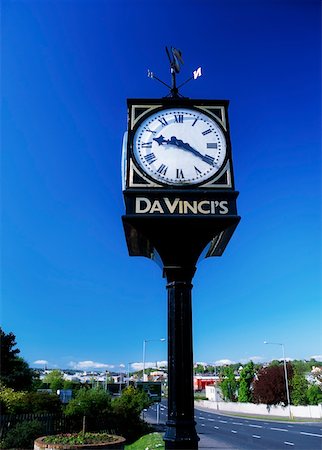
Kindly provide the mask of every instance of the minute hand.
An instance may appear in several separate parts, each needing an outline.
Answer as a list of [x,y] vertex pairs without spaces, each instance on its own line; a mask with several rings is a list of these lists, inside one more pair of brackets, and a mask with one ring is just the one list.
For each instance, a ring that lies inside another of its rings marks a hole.
[[201,159],[208,164],[214,166],[215,164],[214,158],[210,156],[201,154],[201,153],[189,145],[189,144],[179,140],[177,143],[178,147],[179,147],[190,152]]

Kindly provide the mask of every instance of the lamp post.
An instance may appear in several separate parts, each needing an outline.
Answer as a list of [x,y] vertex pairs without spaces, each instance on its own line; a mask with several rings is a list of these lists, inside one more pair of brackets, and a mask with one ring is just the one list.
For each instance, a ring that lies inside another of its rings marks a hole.
[[264,341],[264,344],[274,345],[278,345],[282,347],[283,359],[284,370],[285,378],[286,393],[288,405],[289,416],[291,419],[291,412],[290,399],[289,390],[288,379],[286,363],[285,354],[285,350],[284,345],[283,343],[279,343],[271,342]]
[[119,381],[119,393],[121,396],[122,390],[122,377],[123,379],[121,369],[126,367],[125,366],[124,364],[120,364],[120,368]]
[[164,338],[160,338],[162,339],[152,339],[144,340],[143,343],[143,381],[145,381],[145,367],[146,349],[146,344],[147,342],[156,341],[164,342],[166,339]]
[[130,376],[130,365],[134,363],[132,362],[128,362],[128,366],[127,375],[128,375],[127,386],[129,386]]

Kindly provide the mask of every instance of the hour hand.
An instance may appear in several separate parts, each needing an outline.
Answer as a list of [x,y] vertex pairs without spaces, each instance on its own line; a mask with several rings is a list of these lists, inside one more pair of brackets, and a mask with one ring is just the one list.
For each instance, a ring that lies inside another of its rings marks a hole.
[[160,145],[165,144],[163,143],[168,144],[168,140],[167,140],[161,135],[157,138],[153,138],[153,140],[154,140]]
[[153,138],[159,145],[163,145],[164,144],[169,145],[176,146],[180,148],[183,148],[182,143],[183,145],[183,141],[179,140],[174,136],[173,135],[170,139],[166,139],[161,135],[157,138]]

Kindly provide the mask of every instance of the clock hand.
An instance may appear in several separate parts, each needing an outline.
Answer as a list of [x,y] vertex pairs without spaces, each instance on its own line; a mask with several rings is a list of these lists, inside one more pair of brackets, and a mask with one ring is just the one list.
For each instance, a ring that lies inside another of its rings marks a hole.
[[166,144],[170,142],[165,139],[164,138],[161,134],[158,138],[153,138],[153,140],[154,140],[160,145],[162,145],[163,143],[167,143]]
[[164,145],[162,144],[170,145],[174,145],[182,149],[190,152],[201,159],[208,164],[213,166],[216,165],[213,157],[207,155],[203,155],[198,151],[192,147],[187,143],[185,143],[181,140],[177,139],[174,135],[169,140],[165,139],[161,134],[158,138],[152,138],[160,145]]

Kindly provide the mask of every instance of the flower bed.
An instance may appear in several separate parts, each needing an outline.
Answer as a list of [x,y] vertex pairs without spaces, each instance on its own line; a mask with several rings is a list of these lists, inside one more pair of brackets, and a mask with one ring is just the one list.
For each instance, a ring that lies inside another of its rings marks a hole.
[[74,434],[64,434],[41,437],[34,442],[34,450],[41,450],[45,449],[50,450],[64,449],[73,450],[83,449],[90,450],[102,450],[106,449],[110,450],[115,449],[124,449],[125,438],[118,436],[105,433],[81,433]]

